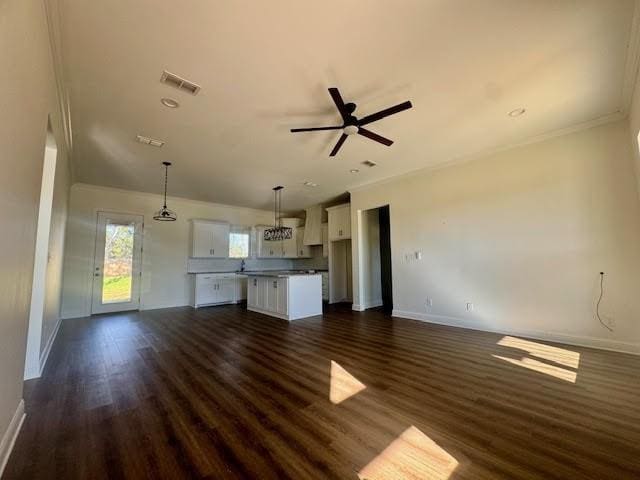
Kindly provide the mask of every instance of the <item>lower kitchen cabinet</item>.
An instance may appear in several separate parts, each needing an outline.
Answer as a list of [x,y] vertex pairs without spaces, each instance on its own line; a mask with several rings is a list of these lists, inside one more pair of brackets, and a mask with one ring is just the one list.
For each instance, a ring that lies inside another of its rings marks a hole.
[[322,283],[320,274],[314,275],[268,276],[249,276],[247,292],[247,306],[249,310],[288,320],[293,320],[322,314]]
[[[242,284],[238,289],[238,283],[243,281],[242,276],[231,273],[224,274],[209,273],[205,274],[193,274],[192,287],[191,305],[197,308],[203,306],[233,303],[237,303],[242,300]],[[244,280],[246,283],[246,276]]]

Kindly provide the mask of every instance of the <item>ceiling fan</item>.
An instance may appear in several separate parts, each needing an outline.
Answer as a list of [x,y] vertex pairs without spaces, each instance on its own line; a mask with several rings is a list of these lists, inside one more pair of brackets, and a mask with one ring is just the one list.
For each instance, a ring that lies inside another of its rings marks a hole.
[[331,130],[342,130],[342,134],[338,141],[331,152],[329,156],[335,156],[347,138],[347,137],[356,133],[378,142],[389,147],[394,142],[362,127],[396,113],[412,108],[411,102],[407,101],[364,117],[360,119],[356,118],[353,114],[356,109],[356,104],[350,102],[345,104],[337,88],[333,87],[328,89],[331,96],[344,122],[342,126],[332,126],[308,128],[301,128],[291,129],[292,133],[301,132]]

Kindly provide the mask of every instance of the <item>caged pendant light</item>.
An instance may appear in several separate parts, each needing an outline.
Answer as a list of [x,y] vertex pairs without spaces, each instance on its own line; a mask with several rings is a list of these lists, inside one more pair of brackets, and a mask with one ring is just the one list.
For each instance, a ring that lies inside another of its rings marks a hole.
[[291,239],[293,231],[291,227],[283,227],[282,224],[281,199],[283,186],[277,186],[273,188],[274,194],[274,226],[264,230],[263,240],[268,241],[278,241]]
[[153,217],[154,220],[161,221],[176,221],[177,219],[176,213],[168,209],[166,204],[167,190],[168,167],[171,166],[171,162],[161,162],[165,167],[164,197],[164,202],[163,206]]

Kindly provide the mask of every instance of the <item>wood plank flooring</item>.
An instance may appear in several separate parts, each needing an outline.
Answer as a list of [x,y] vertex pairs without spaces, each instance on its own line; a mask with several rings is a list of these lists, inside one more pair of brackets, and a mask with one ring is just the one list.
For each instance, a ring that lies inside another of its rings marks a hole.
[[2,479],[371,479],[436,479],[440,480],[521,479],[640,479],[640,357],[390,318],[379,311],[359,313],[342,306],[328,308],[323,316],[290,323],[250,312],[236,305],[197,310],[178,308],[64,321],[43,377],[26,385],[25,396],[28,415]]

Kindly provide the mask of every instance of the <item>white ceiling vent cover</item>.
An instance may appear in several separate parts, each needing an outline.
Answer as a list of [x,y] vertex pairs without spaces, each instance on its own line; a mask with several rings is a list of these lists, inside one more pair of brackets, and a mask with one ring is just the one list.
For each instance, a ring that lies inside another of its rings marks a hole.
[[159,140],[148,137],[137,135],[136,140],[140,143],[153,146],[156,147],[161,147],[166,143],[163,141]]
[[198,85],[179,76],[165,70],[162,75],[160,80],[161,82],[195,96],[200,90],[202,88]]

